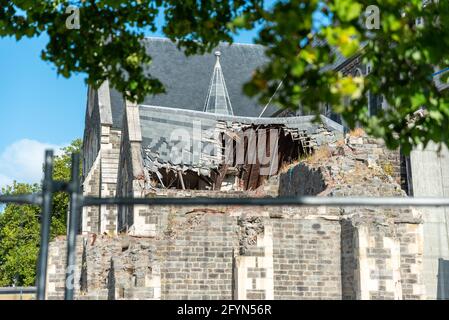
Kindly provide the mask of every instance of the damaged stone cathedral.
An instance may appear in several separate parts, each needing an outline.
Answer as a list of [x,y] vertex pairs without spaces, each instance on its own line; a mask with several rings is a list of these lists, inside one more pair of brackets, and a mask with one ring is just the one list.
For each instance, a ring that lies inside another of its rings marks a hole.
[[[264,107],[242,94],[242,86],[266,60],[263,46],[241,44],[222,44],[211,54],[187,57],[166,39],[148,38],[144,43],[153,60],[148,70],[165,85],[166,93],[148,97],[139,105],[127,102],[107,81],[97,90],[89,88],[83,151],[83,191],[86,196],[109,197],[269,197],[309,195],[316,196],[449,196],[449,165],[447,151],[416,150],[407,158],[397,151],[386,149],[382,141],[367,137],[361,129],[348,133],[335,115],[324,111],[320,122],[315,122],[313,116],[281,111],[270,105]],[[75,289],[77,299],[420,299],[449,297],[449,244],[447,231],[449,214],[445,209],[313,207],[269,206],[153,206],[143,205],[125,206],[101,205],[84,208],[78,240]],[[63,299],[66,238],[58,238],[50,244],[46,293],[50,299]],[[338,58],[331,67],[341,72],[366,74],[369,70],[357,56],[350,59]],[[384,107],[381,99],[371,98],[370,110]]]

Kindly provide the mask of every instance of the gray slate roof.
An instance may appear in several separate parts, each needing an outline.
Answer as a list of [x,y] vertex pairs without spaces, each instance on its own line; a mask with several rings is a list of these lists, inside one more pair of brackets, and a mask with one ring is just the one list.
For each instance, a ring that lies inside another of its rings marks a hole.
[[[213,53],[218,49],[221,53],[220,61],[235,116],[250,116],[257,117],[263,109],[256,100],[245,96],[242,91],[243,84],[249,80],[256,68],[266,63],[267,59],[264,53],[264,47],[259,45],[235,43],[231,45],[224,43],[210,53],[204,55],[186,56],[176,48],[176,45],[167,39],[161,38],[148,38],[144,40],[147,53],[154,59],[149,68],[149,72],[163,83],[166,89],[166,94],[147,96],[143,104],[202,111],[206,99],[216,59]],[[114,127],[121,128],[124,103],[121,94],[111,88],[111,102],[113,115]],[[265,116],[269,116],[275,112],[277,108],[271,107],[266,111]]]

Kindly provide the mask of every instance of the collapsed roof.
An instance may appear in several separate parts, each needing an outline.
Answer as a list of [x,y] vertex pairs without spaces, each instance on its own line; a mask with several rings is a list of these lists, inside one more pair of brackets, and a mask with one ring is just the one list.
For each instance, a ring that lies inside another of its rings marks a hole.
[[[145,168],[151,176],[155,186],[167,188],[174,183],[186,188],[182,176],[185,175],[198,177],[204,181],[203,187],[195,181],[194,188],[218,188],[217,179],[223,179],[228,172],[233,172],[245,181],[244,189],[257,187],[260,182],[249,183],[250,177],[248,171],[257,171],[258,177],[264,169],[269,170],[268,174],[261,174],[268,176],[276,174],[276,170],[284,162],[290,162],[310,153],[317,146],[327,142],[334,141],[340,136],[343,130],[342,126],[322,116],[322,123],[313,123],[313,116],[304,116],[281,118],[266,118],[244,117],[154,106],[140,105],[139,114],[142,137],[142,151]],[[243,153],[238,155],[240,147]],[[254,143],[254,149],[250,148]]]

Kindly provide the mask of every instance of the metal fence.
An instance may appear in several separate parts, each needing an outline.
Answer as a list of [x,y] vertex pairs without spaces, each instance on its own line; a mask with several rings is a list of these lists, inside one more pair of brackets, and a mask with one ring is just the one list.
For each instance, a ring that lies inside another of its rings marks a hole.
[[257,206],[326,206],[349,207],[365,206],[376,207],[397,207],[410,206],[417,207],[442,206],[449,207],[449,198],[423,197],[324,197],[307,196],[266,198],[146,198],[123,198],[118,197],[110,198],[83,197],[79,176],[79,166],[80,154],[72,154],[71,180],[67,182],[53,180],[53,151],[49,150],[45,152],[44,175],[42,185],[42,192],[38,194],[18,195],[0,195],[0,203],[9,203],[39,205],[42,209],[41,220],[41,230],[40,247],[36,277],[36,298],[44,301],[46,294],[46,285],[48,250],[50,235],[50,225],[53,194],[57,192],[67,192],[70,197],[70,205],[68,226],[65,293],[65,300],[73,300],[74,296],[73,286],[68,285],[68,278],[74,279],[74,269],[68,266],[75,266],[76,252],[75,248],[78,226],[82,207],[105,204],[116,205],[151,205],[155,206],[168,205],[234,205]]

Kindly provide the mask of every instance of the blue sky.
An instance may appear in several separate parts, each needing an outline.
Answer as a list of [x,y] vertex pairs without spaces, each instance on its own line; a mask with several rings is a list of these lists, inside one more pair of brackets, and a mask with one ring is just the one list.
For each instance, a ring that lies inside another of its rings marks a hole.
[[[18,42],[13,38],[0,38],[0,189],[14,180],[21,182],[39,182],[42,175],[41,171],[44,150],[49,148],[57,150],[83,135],[87,88],[84,82],[85,75],[73,75],[69,80],[57,75],[54,66],[40,59],[40,53],[47,43],[47,37],[44,35],[38,38],[29,39],[25,38]],[[234,38],[235,42],[246,43],[253,43],[257,30],[242,32]],[[316,22],[323,22],[318,13]],[[267,0],[266,4],[271,5],[275,0]],[[150,36],[162,36],[161,31]],[[163,18],[159,17],[159,25],[163,24]]]
[[82,75],[67,79],[57,76],[53,66],[40,60],[40,52],[46,45],[46,37],[42,36],[38,38],[24,39],[18,42],[13,38],[0,38],[0,45],[0,187],[14,180],[29,182],[38,182],[41,174],[41,162],[43,158],[43,150],[47,148],[58,148],[81,136],[83,129],[83,118],[86,100],[86,88]]

